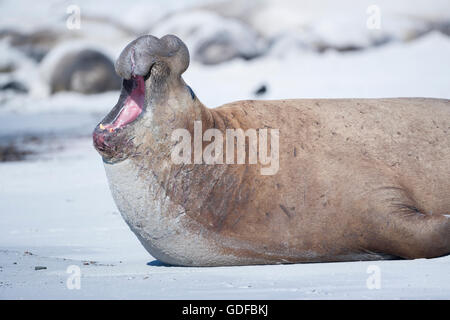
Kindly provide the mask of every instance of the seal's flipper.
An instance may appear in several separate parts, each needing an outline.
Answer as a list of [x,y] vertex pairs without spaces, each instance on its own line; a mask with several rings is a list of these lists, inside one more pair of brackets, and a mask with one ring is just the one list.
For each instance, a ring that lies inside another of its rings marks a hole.
[[443,214],[427,214],[425,210],[420,209],[418,205],[409,197],[407,192],[401,188],[387,188],[383,197],[377,199],[378,203],[373,216],[377,243],[377,250],[400,257],[410,259],[435,257],[450,254],[450,220]]

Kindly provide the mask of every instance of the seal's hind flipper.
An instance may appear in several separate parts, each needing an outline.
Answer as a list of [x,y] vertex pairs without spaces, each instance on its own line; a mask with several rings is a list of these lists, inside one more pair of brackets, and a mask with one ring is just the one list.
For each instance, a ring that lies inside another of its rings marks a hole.
[[376,251],[382,252],[409,259],[422,258],[432,258],[450,254],[450,219],[443,214],[432,214],[421,208],[408,193],[407,191],[401,188],[393,187],[391,188],[383,188],[380,192],[376,192],[372,201],[371,214],[372,224],[375,230],[373,236],[376,240],[377,245],[375,247]]

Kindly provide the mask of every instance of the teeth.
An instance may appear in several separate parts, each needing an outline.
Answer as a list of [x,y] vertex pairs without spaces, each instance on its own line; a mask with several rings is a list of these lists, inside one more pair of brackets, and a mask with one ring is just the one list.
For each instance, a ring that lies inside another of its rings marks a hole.
[[115,131],[115,128],[111,127],[108,128],[106,127],[102,124],[100,124],[99,127],[101,130],[109,130],[107,131],[111,133]]

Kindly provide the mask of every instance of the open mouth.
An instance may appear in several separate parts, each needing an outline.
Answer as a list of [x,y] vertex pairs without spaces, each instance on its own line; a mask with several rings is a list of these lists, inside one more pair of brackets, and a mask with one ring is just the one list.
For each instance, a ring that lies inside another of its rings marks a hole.
[[130,142],[125,135],[118,133],[123,129],[135,121],[143,112],[145,108],[145,79],[141,76],[133,76],[131,79],[123,81],[123,85],[121,95],[117,104],[113,109],[94,130],[93,135],[93,140],[95,148],[101,153],[104,158],[109,159],[117,158],[124,156],[123,151]]
[[124,127],[137,119],[142,112],[143,112],[145,96],[145,84],[144,77],[140,76],[135,76],[129,80],[124,80],[124,89],[129,93],[125,100],[122,107],[115,118],[109,123],[105,124],[100,124],[99,127],[102,130],[108,130],[109,132],[113,132],[118,129]]

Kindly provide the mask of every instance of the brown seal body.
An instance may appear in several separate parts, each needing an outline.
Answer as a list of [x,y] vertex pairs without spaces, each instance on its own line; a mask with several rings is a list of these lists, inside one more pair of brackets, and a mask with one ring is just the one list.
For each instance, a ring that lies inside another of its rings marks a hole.
[[[432,258],[450,253],[450,100],[415,98],[383,99],[318,99],[263,101],[239,101],[214,109],[205,108],[180,77],[189,63],[185,45],[175,36],[166,36],[160,39],[146,36],[137,39],[124,49],[116,64],[116,71],[125,79],[122,95],[118,104],[94,131],[94,144],[102,155],[113,197],[126,222],[151,254],[167,264],[203,266],[365,260],[374,260],[394,257],[409,258]],[[268,128],[279,129],[279,169],[274,175],[261,175],[261,164],[174,164],[170,154],[175,144],[170,136],[175,129],[184,128],[194,135],[194,121],[201,121],[203,133],[212,127],[224,132],[228,128],[255,129]],[[115,124],[124,101],[139,77],[144,77],[145,102],[141,115],[121,128]]]

